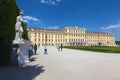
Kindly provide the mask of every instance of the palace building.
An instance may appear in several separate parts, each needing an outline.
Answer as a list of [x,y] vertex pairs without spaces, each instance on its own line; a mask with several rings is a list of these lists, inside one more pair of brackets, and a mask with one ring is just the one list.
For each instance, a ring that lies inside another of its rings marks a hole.
[[31,44],[32,45],[34,45],[36,43],[38,45],[42,46],[46,45],[50,46],[54,46],[59,44],[63,44],[65,46],[113,46],[117,45],[115,43],[115,36],[112,34],[107,33],[103,32],[87,32],[86,29],[77,27],[65,27],[64,30],[50,29],[34,28],[28,28],[28,33]]

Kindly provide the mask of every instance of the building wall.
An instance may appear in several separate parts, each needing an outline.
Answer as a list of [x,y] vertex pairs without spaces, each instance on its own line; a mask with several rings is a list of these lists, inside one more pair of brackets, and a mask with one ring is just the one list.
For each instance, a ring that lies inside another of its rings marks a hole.
[[103,46],[114,46],[115,44],[115,36],[111,34],[107,33],[95,32],[87,32],[84,28],[74,27],[75,28],[69,27],[65,27],[65,29],[63,30],[48,29],[44,29],[30,28],[28,30],[28,34],[32,45],[34,45],[36,42],[36,44],[41,46],[48,45],[54,46],[55,45],[61,44],[71,46],[69,45],[74,46],[72,45],[80,46],[98,46],[99,44]]

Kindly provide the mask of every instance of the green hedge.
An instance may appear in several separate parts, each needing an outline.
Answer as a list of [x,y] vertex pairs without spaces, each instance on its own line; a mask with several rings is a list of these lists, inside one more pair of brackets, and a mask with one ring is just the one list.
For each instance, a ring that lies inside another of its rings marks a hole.
[[15,36],[15,30],[16,16],[19,15],[19,9],[16,4],[16,1],[14,0],[0,0],[0,66],[4,66],[10,63],[11,48],[11,44]]

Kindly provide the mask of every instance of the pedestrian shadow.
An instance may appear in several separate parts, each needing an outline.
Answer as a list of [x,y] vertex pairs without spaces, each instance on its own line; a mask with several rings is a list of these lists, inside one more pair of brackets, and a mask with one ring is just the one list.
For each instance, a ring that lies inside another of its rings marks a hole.
[[32,80],[37,76],[44,72],[46,70],[42,68],[44,68],[44,66],[33,65],[35,66],[30,66],[20,67],[10,66],[8,67],[0,68],[0,80]]
[[36,59],[37,58],[33,57],[28,60],[31,62],[36,61]]

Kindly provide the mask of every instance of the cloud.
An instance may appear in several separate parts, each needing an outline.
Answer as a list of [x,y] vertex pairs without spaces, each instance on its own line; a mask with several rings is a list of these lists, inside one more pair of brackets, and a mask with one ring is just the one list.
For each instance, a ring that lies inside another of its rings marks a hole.
[[24,20],[24,22],[29,23],[29,21],[28,20]]
[[105,27],[101,27],[101,31],[102,30],[105,32],[111,33],[111,34],[115,35],[116,40],[120,41],[120,36],[119,38],[120,34],[120,21],[117,21],[117,23],[113,25],[110,25]]
[[51,5],[55,5],[63,0],[40,0],[41,3]]
[[102,30],[107,30],[116,29],[120,29],[120,23],[118,23],[116,24],[104,27],[101,27]]
[[46,29],[59,29],[59,26],[50,26]]
[[39,19],[31,16],[23,16],[24,21],[28,23],[30,21],[39,21]]
[[120,23],[120,20],[116,21],[119,23]]

